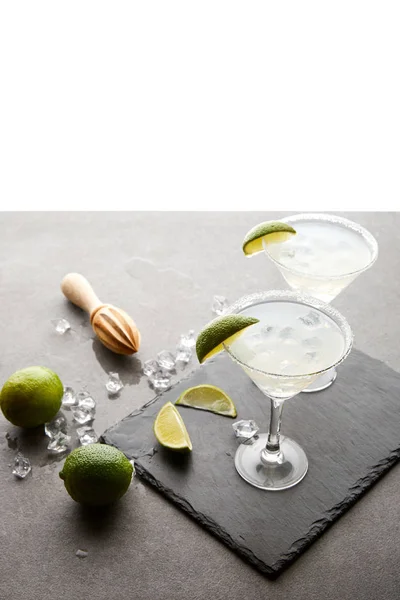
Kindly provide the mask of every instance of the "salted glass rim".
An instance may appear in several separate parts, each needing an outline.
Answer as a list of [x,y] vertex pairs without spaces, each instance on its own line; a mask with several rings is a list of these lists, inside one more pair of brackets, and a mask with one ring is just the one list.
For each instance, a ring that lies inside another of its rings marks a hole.
[[322,312],[333,320],[339,328],[344,337],[345,349],[341,357],[331,365],[321,370],[305,374],[297,375],[293,375],[270,373],[261,369],[248,365],[237,357],[227,343],[223,342],[223,347],[233,360],[250,371],[262,374],[272,378],[281,379],[301,380],[322,374],[343,362],[350,352],[353,345],[354,336],[349,324],[343,315],[330,305],[310,296],[292,291],[271,290],[266,292],[258,292],[244,296],[229,306],[223,314],[237,314],[249,307],[258,304],[262,304],[266,302],[279,301],[295,302],[301,304],[314,308]]
[[363,238],[371,252],[371,260],[367,265],[357,270],[344,273],[337,275],[327,275],[311,274],[301,270],[287,266],[272,256],[268,250],[268,245],[263,240],[263,248],[269,259],[276,264],[279,268],[295,274],[307,275],[310,279],[329,280],[339,280],[348,277],[358,275],[367,270],[372,266],[378,257],[379,249],[378,243],[374,236],[369,231],[359,224],[343,217],[338,216],[325,213],[300,213],[288,217],[282,218],[281,221],[289,224],[301,221],[322,221],[342,225],[356,232]]

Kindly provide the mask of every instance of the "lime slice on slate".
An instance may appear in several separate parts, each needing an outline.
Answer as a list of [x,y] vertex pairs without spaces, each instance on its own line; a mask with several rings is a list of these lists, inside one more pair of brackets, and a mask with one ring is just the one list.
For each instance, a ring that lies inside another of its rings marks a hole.
[[183,451],[192,451],[192,444],[184,422],[179,412],[171,402],[168,402],[164,405],[163,405],[157,414],[153,429],[157,440],[161,445],[172,450]]
[[232,400],[224,391],[217,387],[212,385],[204,384],[185,390],[174,404],[212,412],[218,414],[235,418],[237,414],[236,408]]

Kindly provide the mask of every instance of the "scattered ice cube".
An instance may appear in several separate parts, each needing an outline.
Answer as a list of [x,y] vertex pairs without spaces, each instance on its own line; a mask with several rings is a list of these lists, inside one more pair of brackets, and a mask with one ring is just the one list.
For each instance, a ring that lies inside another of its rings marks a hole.
[[90,444],[95,443],[98,441],[98,437],[96,433],[92,427],[90,426],[84,426],[76,429],[81,445],[86,445]]
[[175,358],[176,364],[183,368],[189,363],[192,357],[194,347],[196,343],[194,332],[194,330],[191,330],[186,334],[181,335],[179,342],[177,346],[177,353]]
[[84,550],[78,549],[76,552],[76,556],[79,558],[86,558],[88,556],[88,552]]
[[196,339],[194,334],[194,330],[189,330],[189,332],[181,335],[178,347],[183,348],[188,348],[190,349],[194,347],[196,343]]
[[321,339],[315,336],[313,337],[304,339],[302,342],[303,346],[312,350],[321,348],[322,344],[322,343]]
[[225,310],[227,309],[229,305],[228,301],[225,297],[217,295],[216,294],[213,298],[212,308],[212,312],[219,316],[224,314]]
[[165,390],[169,388],[171,384],[171,379],[170,375],[162,372],[163,371],[158,371],[158,372],[154,374],[149,377],[149,380],[155,390],[159,391],[161,390]]
[[187,365],[191,359],[192,357],[192,350],[188,348],[179,348],[178,346],[178,349],[176,357],[176,363],[180,365],[179,366],[183,367]]
[[72,437],[67,435],[60,430],[50,441],[47,447],[48,451],[58,454],[60,454],[67,451]]
[[78,406],[74,407],[72,407],[71,410],[73,415],[73,419],[78,423],[82,425],[86,424],[94,419],[95,411],[95,410]]
[[236,437],[242,440],[249,440],[255,436],[259,430],[258,426],[254,420],[241,420],[232,424],[233,429]]
[[60,432],[67,433],[67,421],[63,415],[57,415],[51,422],[45,423],[44,430],[45,428],[45,433],[51,440]]
[[78,405],[77,406],[82,409],[92,410],[94,414],[96,406],[96,402],[91,396],[88,392],[80,392],[77,396],[78,401]]
[[30,473],[32,469],[30,461],[19,452],[18,452],[14,460],[14,464],[12,472],[18,479],[23,479]]
[[295,331],[294,328],[290,327],[286,327],[282,329],[281,329],[279,333],[279,338],[283,340],[286,340],[293,339]]
[[305,325],[309,327],[316,327],[321,324],[321,321],[319,316],[317,312],[311,311],[304,316],[299,318],[299,320]]
[[66,319],[62,318],[63,319],[55,319],[51,320],[51,322],[54,326],[57,333],[61,335],[65,334],[70,328],[71,330],[71,326],[70,324]]
[[123,388],[124,386],[122,382],[118,373],[114,372],[110,372],[109,374],[109,378],[105,385],[106,388],[109,394],[114,395],[118,394]]
[[173,370],[175,367],[175,359],[174,355],[170,352],[163,350],[157,354],[157,360],[158,364],[161,368],[166,370],[169,371]]
[[158,362],[153,359],[152,359],[145,361],[145,362],[143,366],[143,373],[147,376],[149,377],[153,375],[158,372],[159,368]]
[[74,391],[71,387],[64,387],[64,394],[62,400],[62,406],[68,410],[73,406],[77,405],[78,401],[77,397]]
[[92,427],[93,426],[89,426],[85,425],[86,426],[79,427],[75,430],[79,438],[80,437],[86,434],[86,433],[94,431]]

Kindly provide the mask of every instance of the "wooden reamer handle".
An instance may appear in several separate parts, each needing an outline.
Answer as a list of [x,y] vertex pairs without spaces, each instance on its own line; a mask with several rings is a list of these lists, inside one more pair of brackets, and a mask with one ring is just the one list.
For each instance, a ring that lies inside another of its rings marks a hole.
[[90,314],[98,307],[101,303],[87,279],[80,274],[76,273],[68,273],[63,279],[61,283],[61,290],[67,299]]

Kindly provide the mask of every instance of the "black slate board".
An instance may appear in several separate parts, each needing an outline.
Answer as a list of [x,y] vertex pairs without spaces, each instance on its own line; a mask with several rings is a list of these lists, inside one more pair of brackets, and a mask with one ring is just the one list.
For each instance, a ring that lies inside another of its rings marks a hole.
[[360,351],[353,350],[340,369],[335,384],[321,393],[301,394],[287,402],[284,409],[282,433],[294,438],[305,449],[309,462],[309,470],[304,480],[291,489],[279,492],[266,492],[250,486],[236,472],[233,458],[238,445],[232,429],[233,419],[183,407],[179,408],[193,443],[193,452],[186,456],[169,452],[158,446],[152,430],[155,415],[166,401],[175,401],[183,389],[203,383],[210,383],[221,387],[233,398],[238,410],[238,419],[255,419],[264,431],[268,430],[269,402],[241,369],[223,354],[208,362],[175,386],[106,431],[101,440],[117,447],[135,461],[137,474],[165,495],[233,550],[268,577],[275,578],[307,548],[325,529],[359,499],[364,492],[400,458],[400,374]]

